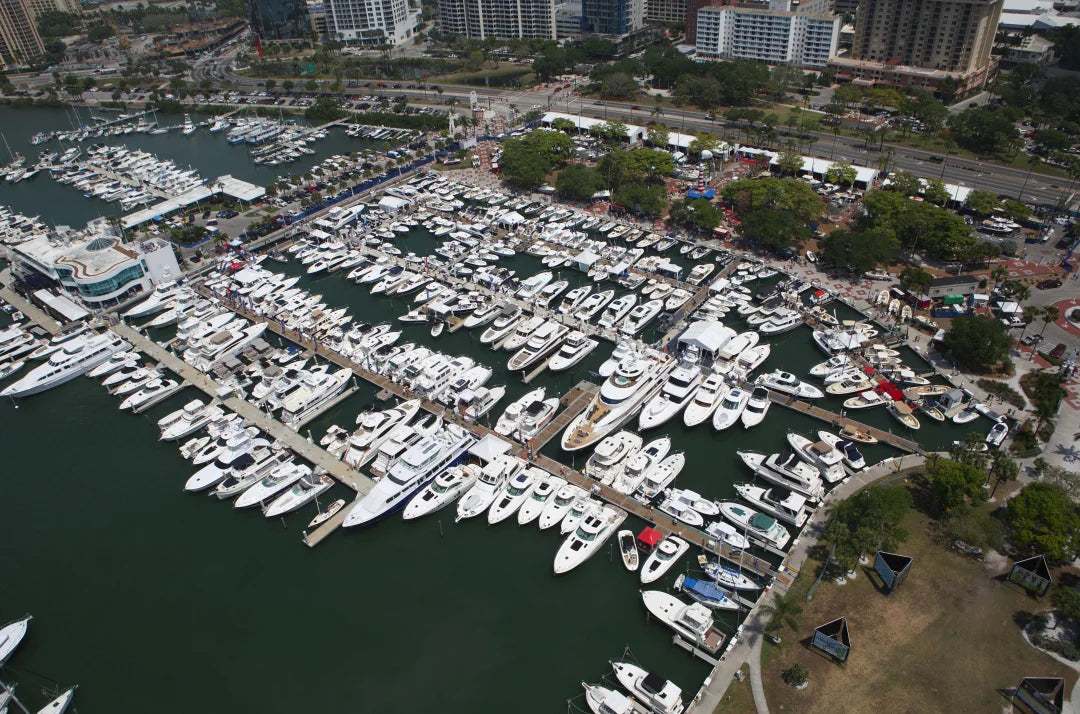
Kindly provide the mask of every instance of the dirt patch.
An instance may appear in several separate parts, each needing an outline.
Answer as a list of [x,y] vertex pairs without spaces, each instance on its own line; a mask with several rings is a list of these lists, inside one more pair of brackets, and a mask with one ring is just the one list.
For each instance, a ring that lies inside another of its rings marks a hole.
[[739,669],[743,676],[742,680],[733,679],[725,692],[722,700],[714,710],[714,714],[744,714],[755,711],[754,701],[749,676],[749,669],[746,664]]
[[[905,523],[911,538],[898,550],[916,558],[909,577],[890,597],[879,592],[871,567],[860,567],[857,578],[840,587],[826,580],[818,589],[814,600],[805,604],[798,635],[787,633],[780,648],[765,642],[763,678],[771,711],[825,712],[849,711],[900,712],[997,712],[1007,703],[1000,692],[1014,687],[1023,676],[1062,676],[1071,690],[1077,673],[1026,644],[1017,622],[1050,606],[1048,601],[1036,600],[998,578],[1004,568],[994,570],[949,552],[930,541],[927,517],[912,511]],[[852,639],[852,651],[847,665],[839,666],[806,646],[815,626],[846,615]],[[800,692],[783,684],[779,673],[797,661],[810,669],[810,685]],[[802,571],[813,578],[816,562]]]

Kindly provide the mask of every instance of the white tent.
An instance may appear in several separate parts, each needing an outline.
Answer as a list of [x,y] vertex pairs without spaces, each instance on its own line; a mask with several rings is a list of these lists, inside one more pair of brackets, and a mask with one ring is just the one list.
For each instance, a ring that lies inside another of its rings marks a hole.
[[469,449],[470,453],[482,461],[489,462],[497,456],[507,453],[511,448],[511,444],[505,440],[494,434],[487,434],[478,442]]
[[378,206],[387,213],[392,215],[399,212],[411,204],[408,200],[392,196],[383,196],[379,201]]
[[499,217],[498,222],[499,226],[506,229],[511,229],[525,222],[526,218],[514,210]]
[[736,333],[733,329],[724,326],[721,322],[713,320],[702,320],[691,323],[678,339],[677,346],[677,351],[682,352],[688,347],[692,346],[715,358],[723,347]]
[[598,254],[590,250],[586,250],[571,258],[571,266],[580,271],[586,272],[601,258]]

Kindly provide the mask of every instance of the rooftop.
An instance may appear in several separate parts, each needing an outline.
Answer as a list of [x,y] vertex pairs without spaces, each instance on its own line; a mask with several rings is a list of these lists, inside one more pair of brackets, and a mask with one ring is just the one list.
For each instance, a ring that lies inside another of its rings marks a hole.
[[931,283],[931,287],[942,287],[956,285],[965,285],[973,283],[977,284],[980,280],[977,276],[971,275],[950,275],[937,278]]

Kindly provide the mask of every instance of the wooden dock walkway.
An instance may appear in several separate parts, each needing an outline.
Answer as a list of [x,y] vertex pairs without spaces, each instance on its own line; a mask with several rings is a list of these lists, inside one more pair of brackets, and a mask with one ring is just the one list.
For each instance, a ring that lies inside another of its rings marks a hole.
[[[241,398],[234,396],[223,400],[224,405],[317,467],[321,467],[334,478],[363,496],[375,485],[373,481],[315,444],[308,441],[296,432]],[[209,377],[126,324],[119,323],[112,326],[112,330],[132,344],[134,348],[148,355],[212,398],[216,398],[220,385]]]
[[566,426],[586,408],[598,391],[598,386],[586,381],[580,381],[560,399],[560,406],[562,410],[556,416],[532,441],[533,451],[540,451],[549,441],[566,428]]
[[30,320],[52,335],[57,334],[61,329],[61,325],[51,318],[43,311],[29,302],[9,288],[5,287],[0,290],[0,297],[20,311]]
[[924,454],[922,447],[916,442],[854,420],[812,405],[806,402],[794,399],[785,394],[770,391],[770,397],[773,403],[781,405],[816,418],[839,428],[846,426],[869,433],[880,441],[903,451],[910,453]]

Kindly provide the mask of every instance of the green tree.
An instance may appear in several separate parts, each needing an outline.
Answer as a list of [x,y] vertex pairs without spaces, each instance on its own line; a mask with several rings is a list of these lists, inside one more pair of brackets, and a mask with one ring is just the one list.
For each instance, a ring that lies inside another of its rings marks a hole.
[[780,152],[777,163],[781,176],[788,175],[796,176],[802,170],[804,163],[802,155],[796,152],[788,151]]
[[1075,622],[1080,622],[1080,591],[1073,586],[1060,584],[1056,584],[1051,593],[1051,601],[1055,609],[1059,611],[1064,617]]
[[915,266],[906,266],[901,272],[899,278],[902,286],[918,294],[924,294],[935,279],[932,274],[922,269]]
[[841,186],[849,186],[853,185],[857,177],[857,171],[851,164],[844,162],[837,162],[828,169],[825,174],[825,179],[828,183]]
[[797,220],[807,223],[820,219],[824,211],[824,203],[809,184],[803,180],[767,177],[759,179],[742,179],[730,182],[724,187],[722,195],[741,215],[760,208],[778,209],[790,212]]
[[996,450],[990,453],[989,460],[988,479],[994,479],[995,483],[991,495],[992,496],[996,493],[997,487],[1002,484],[1015,480],[1019,474],[1019,465],[1003,451]]
[[552,123],[552,128],[569,133],[577,133],[577,124],[571,120],[561,117],[555,119]]
[[1008,509],[1005,517],[1013,544],[1022,552],[1039,553],[1054,561],[1069,561],[1075,556],[1077,536],[1080,531],[1080,518],[1076,506],[1059,486],[1050,483],[1036,482],[1024,487],[1019,494],[1008,502]]
[[667,147],[670,137],[670,133],[667,128],[662,125],[656,125],[649,128],[647,134],[648,143],[653,146],[662,149]]
[[742,215],[741,234],[768,248],[779,250],[796,247],[810,239],[810,230],[788,210],[772,208],[758,208]]
[[1031,209],[1025,204],[1020,201],[1013,199],[1006,199],[1002,205],[1002,212],[1008,218],[1014,221],[1022,222],[1027,220],[1031,217],[1032,213]]
[[587,200],[593,195],[604,188],[604,182],[602,176],[596,169],[580,164],[571,164],[559,172],[556,182],[556,186],[559,196],[566,200]]
[[921,178],[912,173],[904,171],[900,171],[891,176],[888,188],[905,196],[914,196],[920,194],[923,188]]
[[847,570],[854,568],[859,556],[880,548],[892,551],[907,538],[907,532],[900,524],[911,508],[912,498],[908,489],[900,486],[872,486],[841,502],[834,507],[826,526],[825,539],[832,547],[834,559]]
[[778,594],[773,597],[772,601],[761,606],[760,610],[768,619],[765,629],[766,633],[770,633],[775,641],[780,642],[780,632],[786,627],[795,632],[799,629],[798,618],[803,612],[801,607],[793,597]]
[[467,61],[467,68],[473,72],[482,68],[485,60],[484,53],[480,50],[473,50],[468,54]]
[[295,86],[295,82],[291,79],[287,79],[282,82],[282,87],[284,91],[289,92],[293,90]]
[[513,184],[524,187],[535,187],[541,184],[548,173],[570,154],[573,143],[571,137],[558,132],[535,130],[522,137],[509,139],[503,143],[503,151],[500,167],[501,173]]
[[923,196],[925,200],[938,206],[943,206],[952,198],[942,179],[931,179],[923,189]]
[[673,224],[698,229],[712,229],[719,225],[722,214],[715,206],[706,199],[683,199],[672,203],[669,212],[669,218]]
[[987,190],[979,189],[971,192],[965,202],[966,207],[973,212],[983,216],[988,216],[995,212],[1002,204],[997,195]]
[[971,501],[980,501],[986,496],[983,487],[986,478],[984,473],[973,466],[943,458],[938,458],[927,464],[925,476],[929,489],[929,493],[939,514],[947,512]]
[[315,92],[318,88],[318,83],[314,80],[307,80],[304,85],[305,90],[309,92]]
[[949,350],[955,361],[971,371],[984,371],[1001,362],[1007,357],[1012,341],[1001,322],[988,315],[978,314],[974,315],[962,315],[954,319],[951,329],[946,333],[943,342],[944,347]]
[[886,263],[893,259],[899,244],[894,235],[884,231],[874,230],[858,232],[838,228],[819,241],[822,259],[827,263],[839,267],[846,267],[861,273],[871,270],[880,263]]
[[614,201],[629,208],[635,213],[654,216],[662,212],[667,205],[667,195],[665,187],[661,184],[621,183],[613,192]]

